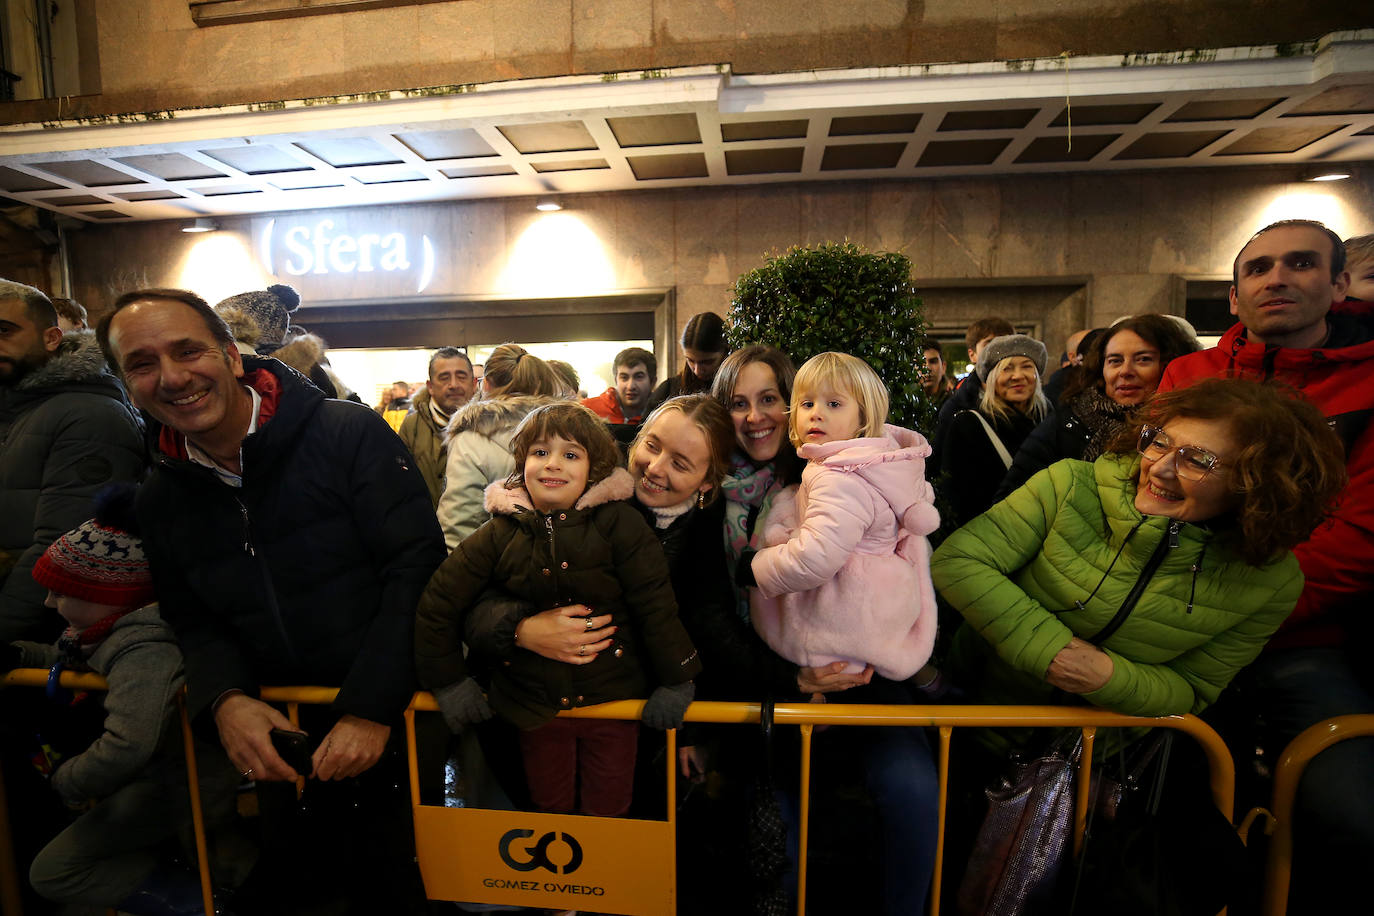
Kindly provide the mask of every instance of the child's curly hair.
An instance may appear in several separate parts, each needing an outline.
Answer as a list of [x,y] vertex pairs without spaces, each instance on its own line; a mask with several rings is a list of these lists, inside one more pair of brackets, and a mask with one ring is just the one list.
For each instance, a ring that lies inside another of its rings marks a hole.
[[525,487],[524,465],[533,444],[556,436],[577,443],[586,450],[589,464],[587,482],[589,488],[607,477],[620,463],[620,452],[604,422],[595,413],[578,403],[567,401],[560,401],[538,407],[527,414],[517,427],[511,441],[511,448],[515,461],[515,468],[504,484],[509,489]]

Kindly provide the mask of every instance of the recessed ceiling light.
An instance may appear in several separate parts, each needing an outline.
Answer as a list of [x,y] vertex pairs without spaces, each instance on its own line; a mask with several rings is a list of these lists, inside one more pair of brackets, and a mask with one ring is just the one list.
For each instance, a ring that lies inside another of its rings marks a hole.
[[543,212],[552,212],[562,210],[562,205],[552,198],[540,198],[536,204],[536,210]]
[[182,224],[181,231],[191,233],[199,233],[215,231],[219,229],[219,224],[214,219],[201,217]]
[[1310,181],[1333,181],[1344,180],[1350,178],[1351,174],[1349,170],[1338,167],[1327,167],[1314,170],[1309,173],[1305,180]]

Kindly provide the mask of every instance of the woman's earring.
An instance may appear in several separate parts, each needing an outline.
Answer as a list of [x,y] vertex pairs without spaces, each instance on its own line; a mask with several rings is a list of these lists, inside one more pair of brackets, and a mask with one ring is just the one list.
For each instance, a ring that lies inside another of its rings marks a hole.
[[705,491],[699,489],[697,499],[697,509],[704,509],[705,499]]

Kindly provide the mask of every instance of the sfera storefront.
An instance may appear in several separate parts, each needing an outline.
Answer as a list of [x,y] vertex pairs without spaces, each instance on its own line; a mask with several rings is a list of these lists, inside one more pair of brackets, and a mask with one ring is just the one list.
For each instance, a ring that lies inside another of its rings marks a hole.
[[[659,379],[672,372],[678,328],[671,269],[652,279],[643,271],[618,270],[611,194],[567,199],[567,210],[539,213],[530,199],[347,208],[213,218],[210,231],[186,232],[182,220],[88,227],[68,234],[73,295],[97,316],[122,293],[135,288],[172,287],[192,289],[212,304],[237,293],[283,282],[298,291],[302,302],[291,323],[323,337],[333,352],[356,350],[426,350],[453,345],[479,354],[499,343],[516,340],[545,358],[564,358],[577,367],[592,395],[609,383],[611,355],[625,345],[647,346],[660,356]],[[382,378],[423,379],[424,359],[410,359],[407,371]],[[366,383],[354,385],[367,400]]]

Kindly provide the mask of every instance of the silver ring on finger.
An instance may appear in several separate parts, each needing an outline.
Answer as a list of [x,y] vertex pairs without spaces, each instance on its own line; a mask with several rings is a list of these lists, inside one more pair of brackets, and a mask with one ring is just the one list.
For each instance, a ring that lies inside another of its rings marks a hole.
[[578,653],[579,656],[586,656],[587,647],[584,643],[584,645],[579,646]]
[[594,622],[592,617],[587,617],[586,622],[585,631],[590,632],[594,627]]
[[254,770],[251,766],[245,770],[241,772],[241,776],[245,778],[251,778],[253,774]]

